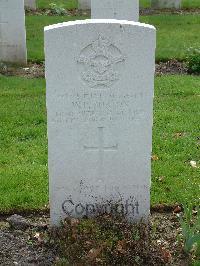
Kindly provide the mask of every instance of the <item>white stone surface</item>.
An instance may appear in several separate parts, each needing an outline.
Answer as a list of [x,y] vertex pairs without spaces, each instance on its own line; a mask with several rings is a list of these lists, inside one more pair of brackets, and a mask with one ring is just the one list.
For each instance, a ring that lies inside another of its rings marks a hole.
[[78,9],[83,10],[87,10],[91,9],[91,0],[78,0]]
[[152,123],[155,53],[155,27],[148,25],[129,21],[109,20],[86,20],[53,25],[45,28],[46,81],[47,87],[48,137],[48,151],[50,187],[50,198],[51,220],[52,224],[58,225],[60,220],[67,216],[78,217],[95,215],[99,212],[110,212],[118,203],[118,212],[125,215],[129,220],[137,220],[141,218],[145,218],[149,215],[150,207],[151,150],[152,146]]
[[26,63],[26,37],[25,24],[24,1],[22,0],[0,0],[0,61],[3,61],[17,63]]
[[139,19],[139,0],[100,0],[91,0],[91,15],[92,19],[116,19],[123,20],[138,21]]
[[159,9],[166,8],[173,8],[177,9],[181,8],[181,0],[152,0],[152,7],[155,8]]
[[30,9],[35,10],[36,8],[36,0],[24,0],[24,3],[25,7]]

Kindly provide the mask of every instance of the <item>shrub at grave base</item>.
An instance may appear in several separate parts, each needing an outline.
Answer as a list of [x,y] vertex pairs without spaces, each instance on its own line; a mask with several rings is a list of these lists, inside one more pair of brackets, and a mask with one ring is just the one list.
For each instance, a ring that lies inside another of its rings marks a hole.
[[51,235],[51,240],[60,254],[59,254],[62,259],[66,259],[70,265],[78,263],[85,265],[94,265],[94,263],[98,263],[100,265],[165,265],[165,258],[163,258],[159,248],[151,241],[149,228],[150,227],[142,223],[138,224],[129,224],[121,218],[111,217],[113,216],[106,215],[91,219],[65,219],[65,220],[60,228],[52,228]]
[[51,10],[53,14],[58,15],[66,15],[67,13],[67,12],[63,6],[55,4],[56,3],[52,3],[50,4],[49,5]]
[[[191,252],[195,250],[196,251],[196,255],[200,257],[200,208],[198,207],[195,212],[195,209],[194,212],[192,206],[191,202],[190,204],[183,203],[184,209],[184,214],[181,218],[182,236],[184,240],[184,251],[189,254]],[[193,212],[196,213],[196,218],[193,217]]]
[[187,63],[188,67],[188,71],[191,75],[192,73],[195,74],[200,74],[200,48],[195,48],[197,49],[191,48],[188,50]]

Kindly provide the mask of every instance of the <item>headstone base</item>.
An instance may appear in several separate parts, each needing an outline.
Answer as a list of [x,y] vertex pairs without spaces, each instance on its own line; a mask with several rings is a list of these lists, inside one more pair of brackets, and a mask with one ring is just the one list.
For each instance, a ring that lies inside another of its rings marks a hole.
[[36,0],[25,0],[24,2],[25,8],[32,9],[32,10],[36,10]]
[[152,0],[152,8],[158,9],[171,8],[180,9],[181,7],[181,0]]
[[126,20],[133,21],[137,22],[139,19],[139,0],[100,0],[91,0],[91,15],[92,19],[111,19]]
[[87,10],[91,9],[91,0],[78,0],[78,9],[81,10]]

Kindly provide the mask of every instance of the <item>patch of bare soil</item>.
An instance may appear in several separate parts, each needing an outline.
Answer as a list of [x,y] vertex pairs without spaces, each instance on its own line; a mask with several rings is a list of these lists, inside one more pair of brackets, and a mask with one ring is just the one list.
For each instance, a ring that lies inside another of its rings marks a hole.
[[53,265],[56,257],[53,247],[49,248],[39,241],[36,234],[45,234],[47,228],[46,224],[48,221],[48,217],[44,216],[40,217],[35,218],[31,217],[21,218],[21,217],[13,224],[4,220],[0,220],[0,265],[48,265]]
[[2,63],[0,65],[0,75],[11,76],[18,76],[30,78],[44,78],[45,74],[44,65],[43,63],[39,64],[35,63],[30,63],[26,66],[17,66],[9,65]]
[[[25,67],[19,66],[15,66],[7,65],[2,63],[0,66],[0,75],[11,76],[18,76],[30,78],[44,78],[45,74],[45,68],[44,63],[39,64],[35,63],[30,63],[26,66]],[[156,64],[156,75],[175,74],[188,74],[186,65],[184,62],[180,62],[174,59],[173,59],[166,62],[161,62]]]
[[36,15],[41,16],[39,15],[54,16],[85,16],[90,16],[91,13],[90,10],[84,10],[82,11],[77,9],[73,9],[67,10],[69,9],[64,9],[64,11],[60,14],[52,9],[48,8],[44,9],[38,9],[34,10],[28,9],[26,11],[26,15]]
[[196,8],[174,9],[159,9],[147,8],[143,8],[141,9],[140,10],[140,15],[152,15],[163,14],[167,14],[182,15],[193,14],[195,15],[200,14],[200,8]]
[[173,75],[176,74],[188,74],[188,71],[187,66],[185,62],[181,62],[175,59],[173,59],[166,62],[161,62],[156,64],[156,75],[160,75],[169,74]]
[[174,213],[153,213],[151,217],[150,226],[144,226],[136,227],[125,222],[106,216],[93,219],[67,219],[61,229],[55,230],[49,229],[49,217],[46,215],[41,215],[35,216],[35,214],[24,217],[16,215],[0,220],[0,265],[92,265],[142,265],[146,266],[155,265],[169,265],[186,266],[190,264],[190,258],[185,255],[182,248],[182,243],[177,237],[181,232],[178,215]]
[[[196,8],[178,9],[161,9],[145,8],[141,8],[140,11],[140,15],[148,15],[167,14],[174,14],[183,15],[192,14],[197,15],[195,14],[200,14],[200,8]],[[53,16],[57,16],[60,15],[53,10],[49,8],[46,9],[28,10],[26,10],[26,15],[44,15]],[[64,14],[60,14],[66,16],[90,16],[91,13],[90,10],[86,10],[82,11],[77,9],[68,10],[66,9]]]

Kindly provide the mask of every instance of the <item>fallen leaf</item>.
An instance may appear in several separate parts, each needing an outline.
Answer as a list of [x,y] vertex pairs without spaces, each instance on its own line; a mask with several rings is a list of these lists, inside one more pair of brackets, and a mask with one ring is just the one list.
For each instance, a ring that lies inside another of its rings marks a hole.
[[157,155],[152,155],[151,158],[152,161],[156,161],[160,159],[159,158]]
[[80,222],[78,219],[74,218],[72,218],[70,222],[71,222],[72,237],[75,241],[77,238],[78,231],[77,226]]
[[0,221],[0,229],[10,228],[9,227],[9,223],[8,222]]
[[184,136],[184,133],[182,132],[177,132],[173,135],[177,138],[179,138]]
[[161,177],[156,177],[157,180],[161,182],[164,181],[165,177],[166,176],[159,176]]
[[96,258],[96,262],[99,263],[101,263],[101,266],[103,262],[102,259],[98,258]]
[[197,168],[197,164],[196,161],[192,161],[194,160],[190,161],[190,165],[194,168]]
[[180,213],[182,210],[180,206],[176,206],[173,212],[176,213]]
[[160,249],[162,254],[163,260],[164,258],[165,263],[170,263],[172,260],[172,256],[170,252],[168,252],[170,251],[162,247]]
[[192,213],[195,215],[199,214],[198,213],[198,211],[196,210],[192,210]]
[[77,219],[73,218],[71,220],[71,226],[75,226],[79,224],[81,222]]
[[125,248],[126,244],[125,240],[119,240],[117,244],[116,249],[117,251],[123,254],[126,253]]
[[28,68],[23,68],[23,70],[27,71],[31,68],[26,67]]
[[42,234],[38,233],[35,233],[34,238],[38,240],[37,241],[40,243],[43,243],[44,242],[44,238]]
[[85,244],[87,245],[91,245],[92,243],[92,241],[86,241]]
[[96,248],[98,249],[92,248],[88,253],[87,255],[88,259],[92,261],[96,259],[101,252],[102,250],[102,248]]

